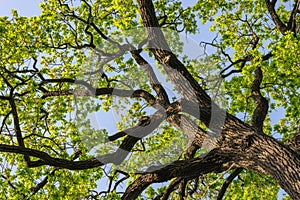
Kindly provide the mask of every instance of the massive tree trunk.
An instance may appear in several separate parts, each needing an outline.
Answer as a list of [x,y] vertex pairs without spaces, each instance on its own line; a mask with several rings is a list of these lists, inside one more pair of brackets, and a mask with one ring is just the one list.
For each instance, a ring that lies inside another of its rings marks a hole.
[[[256,79],[252,87],[253,95],[256,101],[257,107],[252,120],[252,126],[246,124],[232,115],[223,112],[212,102],[210,98],[194,79],[184,66],[169,49],[162,32],[158,27],[158,23],[155,14],[154,7],[151,0],[138,0],[139,7],[143,22],[148,34],[148,38],[149,48],[155,56],[155,57],[163,66],[168,76],[179,92],[186,100],[191,101],[185,108],[185,112],[201,120],[207,126],[212,127],[214,132],[218,131],[218,127],[220,127],[220,134],[216,134],[216,143],[213,149],[206,155],[196,158],[176,162],[152,173],[143,175],[128,187],[122,199],[132,199],[136,197],[150,184],[154,182],[162,182],[170,179],[174,177],[193,177],[210,172],[221,172],[231,167],[238,168],[240,167],[261,173],[268,174],[273,177],[288,194],[294,199],[300,199],[300,158],[296,150],[291,148],[292,145],[286,145],[266,135],[262,131],[262,124],[266,114],[268,104],[262,97],[257,88],[261,82],[262,76],[260,69],[256,70]],[[197,131],[191,127],[181,128],[186,131],[195,131],[187,135],[194,134],[194,138],[198,138],[196,144],[201,146],[206,133],[203,131]],[[212,119],[210,118],[219,115],[212,115],[212,109],[215,113],[216,109],[220,115],[224,115],[224,124],[219,120]],[[175,125],[179,123],[179,119],[173,118],[169,122]],[[290,143],[296,144],[297,139]],[[210,123],[214,120],[214,124]],[[189,126],[187,122],[185,126]],[[200,109],[197,115],[197,110]]]

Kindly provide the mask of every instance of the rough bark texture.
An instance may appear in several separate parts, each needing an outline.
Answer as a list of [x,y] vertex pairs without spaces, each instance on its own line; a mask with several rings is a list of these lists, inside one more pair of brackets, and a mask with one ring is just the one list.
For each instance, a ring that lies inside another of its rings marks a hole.
[[[259,93],[259,87],[262,78],[261,69],[257,68],[255,72],[255,80],[252,86],[252,93],[257,105],[252,122],[253,127],[249,126],[233,116],[227,113],[224,125],[222,127],[221,133],[217,139],[218,143],[216,148],[203,157],[174,163],[151,174],[147,174],[143,175],[128,187],[122,199],[133,199],[151,183],[164,181],[174,177],[191,177],[210,172],[220,172],[232,165],[261,173],[270,174],[293,199],[300,199],[300,159],[298,154],[293,150],[287,146],[264,134],[260,122],[264,119],[268,109],[266,99]],[[184,66],[168,48],[162,32],[158,29],[158,23],[155,14],[154,7],[151,0],[139,0],[138,3],[143,22],[148,34],[149,47],[157,60],[163,65],[167,75],[185,99],[199,105],[201,117],[197,117],[208,126],[210,122],[212,104],[214,106],[209,97],[192,77]],[[281,22],[275,14],[271,15],[279,29],[284,32],[286,28]],[[268,10],[273,13],[272,5],[267,1]],[[205,134],[202,132],[194,131],[194,134]],[[200,109],[206,107],[205,111]],[[259,118],[258,115],[263,118]],[[201,142],[197,144],[201,145]]]

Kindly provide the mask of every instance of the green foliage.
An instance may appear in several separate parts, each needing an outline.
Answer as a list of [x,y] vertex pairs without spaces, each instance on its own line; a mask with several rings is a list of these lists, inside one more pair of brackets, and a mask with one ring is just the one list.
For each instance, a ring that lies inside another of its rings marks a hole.
[[267,176],[263,175],[258,175],[251,172],[243,172],[243,173],[239,175],[239,177],[235,180],[233,182],[228,189],[224,199],[246,199],[244,200],[253,199],[271,199],[276,200],[277,198],[277,194],[279,190],[279,187],[275,181],[271,178]]
[[[141,89],[154,94],[144,69],[135,62],[129,53],[121,54],[105,63],[99,65],[100,51],[105,55],[115,55],[119,53],[119,46],[100,35],[100,31],[114,41],[122,45],[129,43],[136,47],[146,38],[136,1],[109,0],[70,1],[47,0],[40,3],[41,15],[32,17],[19,16],[17,10],[12,10],[11,17],[0,16],[0,96],[13,98],[18,116],[19,124],[26,147],[39,150],[57,158],[72,160],[76,152],[81,152],[78,161],[107,153],[113,153],[120,140],[112,142],[107,145],[106,140],[111,133],[104,129],[95,128],[88,117],[90,113],[115,112],[121,117],[121,122],[116,122],[119,131],[137,125],[139,117],[147,115],[152,111],[148,103],[141,99],[130,99],[105,95],[97,96],[93,89],[90,96],[70,95],[46,95],[47,92],[56,91],[61,92],[87,89],[86,84],[90,88],[114,88],[130,90]],[[269,100],[269,113],[264,123],[264,133],[271,135],[277,132],[283,140],[289,139],[296,133],[300,114],[300,99],[299,95],[300,77],[299,51],[300,47],[299,33],[287,32],[283,35],[270,20],[264,0],[226,1],[217,0],[197,1],[194,5],[184,6],[183,2],[175,0],[155,0],[154,2],[160,24],[163,28],[167,41],[174,53],[181,58],[189,71],[207,92],[217,100],[220,105],[232,114],[242,116],[244,121],[250,123],[256,105],[251,96],[251,85],[254,79],[254,69],[259,65],[264,73],[260,93]],[[101,168],[79,171],[73,171],[45,166],[30,168],[25,166],[24,157],[20,155],[0,153],[2,179],[0,176],[0,199],[67,199],[88,198],[90,192],[97,189],[104,175]],[[161,166],[183,157],[188,142],[181,132],[164,122],[151,134],[136,144],[128,162],[120,166],[113,166],[111,175],[119,167],[132,173],[127,185],[137,177],[133,172]],[[245,171],[228,187],[225,199],[276,199],[280,187],[273,179],[267,176]],[[212,46],[216,48],[200,59],[191,59],[184,55],[183,45],[177,32],[183,31],[187,34],[195,34],[206,27],[199,24],[214,23],[209,29],[210,33],[217,33],[218,37],[213,41]],[[0,138],[1,144],[18,145],[10,101],[0,99],[0,118],[2,122]],[[208,174],[203,176],[197,190],[192,196],[197,199],[204,198],[215,199],[228,174]],[[286,1],[282,1],[276,10],[283,23],[288,23],[290,13]],[[148,200],[167,190],[166,186],[158,188],[149,187],[144,194]],[[279,108],[284,109],[284,117],[276,123],[272,122],[271,112]],[[48,183],[34,195],[33,188],[47,177]],[[120,194],[115,189],[102,199],[120,199]],[[46,79],[73,79],[76,84],[68,82],[47,82]],[[191,188],[196,183],[190,180],[186,187]],[[237,63],[221,73],[220,71],[235,62]],[[175,199],[178,195],[174,191],[169,198]],[[272,55],[268,60],[264,58],[270,51]],[[142,56],[151,58],[154,56],[149,53]],[[90,155],[90,151],[96,147],[94,155]],[[249,58],[245,63],[237,61]],[[203,148],[196,155],[204,153]],[[237,71],[229,75],[230,70]],[[98,32],[91,24],[98,27]],[[163,69],[158,65],[158,71]],[[296,21],[300,21],[298,14]],[[85,80],[85,85],[80,83]]]

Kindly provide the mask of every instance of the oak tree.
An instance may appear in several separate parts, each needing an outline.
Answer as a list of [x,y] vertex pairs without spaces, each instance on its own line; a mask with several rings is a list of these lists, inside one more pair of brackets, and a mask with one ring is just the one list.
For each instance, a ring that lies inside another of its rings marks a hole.
[[[210,199],[276,199],[281,187],[288,195],[284,198],[300,199],[299,114],[300,63],[299,59],[300,41],[300,19],[299,0],[280,0],[207,1],[183,2],[176,0],[112,0],[46,0],[40,3],[41,12],[39,16],[28,17],[20,16],[16,10],[12,10],[12,16],[0,16],[0,156],[1,162],[0,199]],[[185,39],[191,36],[204,51],[199,56],[191,57],[195,50]],[[104,119],[113,113],[119,120]],[[208,40],[204,39],[205,34],[213,36]],[[94,126],[96,119],[102,126]]]

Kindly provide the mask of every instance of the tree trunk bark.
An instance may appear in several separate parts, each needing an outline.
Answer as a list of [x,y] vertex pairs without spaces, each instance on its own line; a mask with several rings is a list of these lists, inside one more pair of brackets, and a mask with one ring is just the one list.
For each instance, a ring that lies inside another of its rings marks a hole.
[[253,170],[258,167],[262,168],[257,172],[262,172],[268,174],[273,177],[286,192],[294,199],[300,199],[300,161],[299,154],[283,144],[277,141],[273,138],[266,135],[260,134],[255,134],[249,138],[251,145],[244,151],[246,162],[249,162],[244,167]]
[[[219,169],[224,169],[233,163],[237,167],[241,167],[261,173],[268,174],[273,177],[288,194],[294,199],[300,199],[300,159],[299,154],[289,147],[271,137],[264,134],[260,131],[243,122],[237,118],[225,112],[223,113],[211,100],[211,99],[195,80],[185,67],[170,50],[164,37],[162,32],[159,28],[153,4],[151,0],[138,0],[139,7],[141,16],[148,35],[148,47],[158,61],[163,65],[168,77],[175,86],[178,92],[187,100],[191,102],[194,106],[189,105],[184,108],[190,107],[192,108],[184,110],[188,113],[202,121],[209,129],[220,128],[220,133],[217,134],[217,144],[214,150],[218,150],[216,155],[217,161],[213,158],[213,151],[207,154],[209,160],[200,158],[192,169],[190,164],[191,160],[183,161],[181,163],[173,164],[171,167],[158,170],[156,174],[152,174],[155,178],[154,182],[166,180],[175,176],[194,176],[211,172],[196,166],[206,164],[210,161],[211,166],[219,166]],[[224,122],[222,125],[222,117],[214,114],[213,106],[218,111],[220,115],[224,115]],[[138,179],[135,186],[143,187],[143,184]],[[203,138],[203,133],[196,132],[201,135],[194,138]],[[220,118],[220,120],[212,119],[215,117]],[[211,121],[217,123],[212,126]],[[186,166],[184,168],[184,162],[186,162]],[[126,189],[130,190],[131,186]]]

